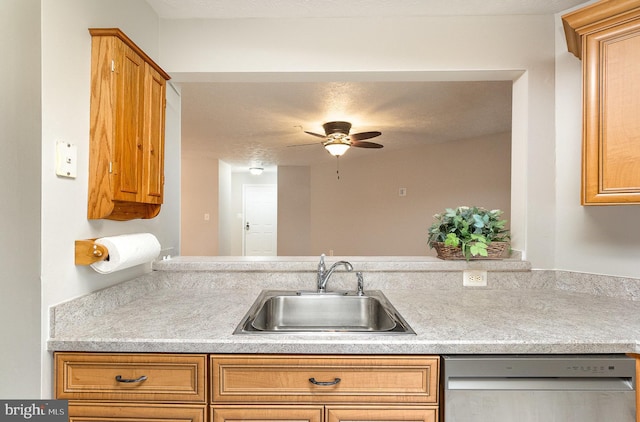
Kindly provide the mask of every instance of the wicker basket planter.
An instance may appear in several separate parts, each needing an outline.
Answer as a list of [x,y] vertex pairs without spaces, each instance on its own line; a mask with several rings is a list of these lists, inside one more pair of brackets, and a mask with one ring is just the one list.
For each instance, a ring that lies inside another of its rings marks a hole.
[[[435,242],[433,246],[437,253],[437,257],[444,260],[467,260],[460,247],[455,247],[445,246],[443,242]],[[472,260],[503,259],[508,248],[510,242],[499,242],[491,242],[487,247],[488,257],[480,256],[472,256],[467,259]]]

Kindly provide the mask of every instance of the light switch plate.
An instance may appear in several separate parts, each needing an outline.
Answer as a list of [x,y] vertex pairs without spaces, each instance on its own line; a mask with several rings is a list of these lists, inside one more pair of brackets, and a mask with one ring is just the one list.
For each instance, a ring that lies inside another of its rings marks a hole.
[[56,174],[62,177],[75,178],[77,175],[77,146],[73,144],[63,141],[57,141],[56,146]]

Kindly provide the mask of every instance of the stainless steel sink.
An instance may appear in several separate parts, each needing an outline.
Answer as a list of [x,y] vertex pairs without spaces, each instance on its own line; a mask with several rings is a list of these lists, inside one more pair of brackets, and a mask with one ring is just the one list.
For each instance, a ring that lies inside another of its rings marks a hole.
[[261,293],[234,332],[234,334],[259,333],[320,333],[324,332],[339,333],[352,333],[357,332],[399,334],[416,334],[380,291],[367,291],[365,295],[357,295],[353,293],[326,293],[322,294],[303,292],[266,290]]

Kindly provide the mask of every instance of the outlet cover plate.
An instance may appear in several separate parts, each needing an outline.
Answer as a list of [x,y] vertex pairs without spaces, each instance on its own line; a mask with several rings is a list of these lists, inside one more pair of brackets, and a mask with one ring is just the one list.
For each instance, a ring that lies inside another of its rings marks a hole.
[[487,270],[464,270],[463,273],[463,286],[468,287],[487,287]]
[[58,176],[70,178],[76,178],[77,174],[77,145],[62,141],[57,141],[56,146],[56,173]]

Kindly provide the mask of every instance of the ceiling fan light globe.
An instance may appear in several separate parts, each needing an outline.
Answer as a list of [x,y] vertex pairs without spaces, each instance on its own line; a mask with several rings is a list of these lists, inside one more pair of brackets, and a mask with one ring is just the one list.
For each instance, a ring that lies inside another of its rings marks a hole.
[[337,143],[328,143],[324,145],[325,148],[331,155],[336,156],[340,156],[344,154],[349,148],[351,146],[347,145],[349,144],[336,142]]

